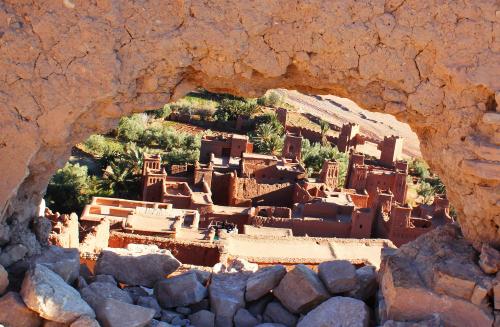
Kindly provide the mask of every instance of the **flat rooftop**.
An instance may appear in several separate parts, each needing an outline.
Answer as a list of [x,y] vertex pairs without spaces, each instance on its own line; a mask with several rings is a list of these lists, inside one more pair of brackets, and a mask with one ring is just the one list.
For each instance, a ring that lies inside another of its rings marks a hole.
[[244,154],[243,152],[242,158],[255,159],[259,159],[276,160],[277,162],[278,158],[277,157],[273,155],[269,155],[254,153],[249,153],[245,152]]
[[381,260],[381,252],[383,248],[396,248],[390,240],[380,239],[354,239],[332,238],[292,237],[262,236],[258,236],[238,234],[232,234],[226,241],[226,248],[228,256],[243,258],[251,262],[262,264],[274,264],[278,263],[289,264],[295,264],[299,263],[310,264],[318,264],[324,261],[343,259],[351,262],[355,264],[370,264],[379,267]]

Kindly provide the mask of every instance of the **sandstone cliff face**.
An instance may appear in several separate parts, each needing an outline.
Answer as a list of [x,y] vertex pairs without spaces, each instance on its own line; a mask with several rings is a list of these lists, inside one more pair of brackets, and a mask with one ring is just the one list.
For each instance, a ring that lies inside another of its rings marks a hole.
[[348,97],[367,109],[389,113],[410,125],[419,136],[423,155],[447,186],[452,203],[457,208],[462,228],[468,240],[493,242],[500,246],[500,187],[499,114],[497,104],[500,100],[500,14],[495,0],[435,1],[403,0],[349,1],[278,1],[180,1],[58,0],[40,1],[6,0],[0,3],[0,166],[0,221],[27,223],[42,195],[50,177],[68,158],[71,146],[91,134],[109,131],[121,116],[157,107],[178,98],[196,87],[248,96],[258,96],[267,89],[280,87],[320,94],[328,93]]

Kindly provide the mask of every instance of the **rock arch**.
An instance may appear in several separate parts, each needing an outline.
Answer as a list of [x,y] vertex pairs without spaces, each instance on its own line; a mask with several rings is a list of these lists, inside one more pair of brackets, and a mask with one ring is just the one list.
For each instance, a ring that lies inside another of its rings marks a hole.
[[499,116],[497,104],[500,100],[500,17],[495,0],[467,0],[459,2],[404,0],[348,1],[301,1],[279,0],[237,1],[161,0],[139,1],[99,0],[51,0],[47,1],[5,0],[0,5],[0,162],[0,221],[17,221],[27,224],[53,172],[67,160],[71,146],[92,133],[106,131],[113,127],[120,116],[157,107],[175,99],[196,87],[248,96],[257,96],[269,88],[281,87],[319,94],[327,93],[351,98],[366,109],[393,114],[400,120],[409,123],[420,139],[423,156],[446,184],[452,202],[457,209],[464,234],[470,241],[500,243],[500,195]]

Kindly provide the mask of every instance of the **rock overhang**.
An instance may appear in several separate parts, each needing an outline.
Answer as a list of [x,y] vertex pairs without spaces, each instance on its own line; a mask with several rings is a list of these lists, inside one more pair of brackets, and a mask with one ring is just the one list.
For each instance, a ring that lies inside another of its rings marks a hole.
[[6,1],[0,9],[0,60],[2,83],[0,87],[0,105],[5,113],[0,119],[0,166],[4,172],[0,185],[0,220],[11,225],[14,220],[27,227],[50,177],[67,159],[71,146],[91,134],[109,131],[121,116],[158,107],[183,95],[197,87],[215,91],[255,97],[270,88],[282,87],[314,94],[333,94],[348,97],[367,109],[392,114],[409,124],[419,137],[424,158],[444,182],[466,238],[478,245],[481,241],[500,245],[500,210],[498,202],[500,192],[499,127],[499,42],[494,31],[498,29],[495,1],[485,0],[443,4],[415,1],[378,1],[367,3],[346,1],[297,3],[292,1],[251,3],[216,1],[210,5],[197,1],[156,1],[141,4],[104,0],[93,3],[54,1],[39,7],[15,1]]

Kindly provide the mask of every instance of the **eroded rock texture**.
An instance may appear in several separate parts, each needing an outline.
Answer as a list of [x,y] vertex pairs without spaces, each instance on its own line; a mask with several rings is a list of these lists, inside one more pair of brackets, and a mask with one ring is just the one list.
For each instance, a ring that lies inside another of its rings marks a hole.
[[499,166],[500,122],[497,104],[500,100],[500,41],[499,13],[496,0],[434,1],[405,0],[345,1],[290,1],[286,0],[228,1],[189,1],[51,0],[47,1],[5,0],[0,3],[0,165],[0,217],[10,223],[15,220],[26,223],[32,215],[50,177],[68,158],[71,146],[92,133],[109,131],[121,116],[157,107],[182,95],[196,87],[248,96],[258,96],[267,89],[281,87],[319,94],[328,93],[351,98],[365,108],[392,114],[402,121],[408,122],[419,137],[424,157],[445,182],[452,202],[458,211],[461,225],[467,238],[476,242],[487,241],[500,245]]

